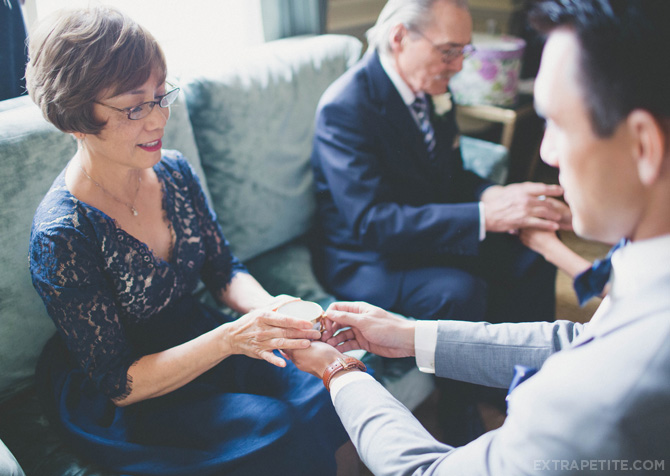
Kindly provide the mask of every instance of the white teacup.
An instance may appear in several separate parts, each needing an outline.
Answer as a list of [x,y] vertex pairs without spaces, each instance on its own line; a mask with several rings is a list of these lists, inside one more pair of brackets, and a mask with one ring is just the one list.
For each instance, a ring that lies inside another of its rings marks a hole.
[[318,303],[307,301],[297,300],[288,302],[280,306],[276,311],[289,316],[306,320],[313,324],[313,328],[321,332],[323,331],[322,318],[324,314],[324,311]]

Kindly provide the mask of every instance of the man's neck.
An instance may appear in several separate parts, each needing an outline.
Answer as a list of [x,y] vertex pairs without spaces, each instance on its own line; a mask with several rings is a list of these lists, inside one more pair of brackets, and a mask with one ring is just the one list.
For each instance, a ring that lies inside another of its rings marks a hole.
[[393,57],[389,54],[384,52],[378,52],[382,67],[407,106],[411,105],[415,100],[417,95],[411,88],[399,72],[397,67],[397,63]]

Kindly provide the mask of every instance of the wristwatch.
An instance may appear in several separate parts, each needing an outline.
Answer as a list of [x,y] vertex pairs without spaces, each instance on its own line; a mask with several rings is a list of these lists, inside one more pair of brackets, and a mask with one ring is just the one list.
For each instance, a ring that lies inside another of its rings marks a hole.
[[338,357],[338,358],[326,368],[322,378],[324,384],[327,390],[330,391],[330,382],[335,374],[341,371],[356,368],[362,371],[366,371],[367,369],[366,365],[356,358],[349,356]]

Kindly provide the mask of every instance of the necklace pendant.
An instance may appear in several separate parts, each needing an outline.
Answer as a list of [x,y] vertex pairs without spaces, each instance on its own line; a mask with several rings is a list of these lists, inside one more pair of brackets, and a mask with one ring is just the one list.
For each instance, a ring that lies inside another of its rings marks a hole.
[[131,207],[132,214],[135,216],[138,216],[138,211],[133,207]]

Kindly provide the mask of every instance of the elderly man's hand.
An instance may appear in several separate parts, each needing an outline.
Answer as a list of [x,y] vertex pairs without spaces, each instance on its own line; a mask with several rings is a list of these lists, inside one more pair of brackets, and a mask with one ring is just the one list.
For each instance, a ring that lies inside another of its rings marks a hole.
[[571,216],[569,208],[563,202],[551,197],[560,197],[563,193],[562,188],[558,185],[529,182],[512,184],[505,186],[492,186],[486,189],[480,198],[485,208],[485,224],[487,232],[513,232],[523,228],[531,227],[551,231],[555,231],[559,229],[569,229],[571,225]]
[[331,304],[326,312],[325,330],[322,336],[322,340],[336,347],[343,352],[356,349],[362,349],[384,357],[406,357],[414,355],[414,336],[415,322],[392,314],[382,309],[363,302],[336,302]]

